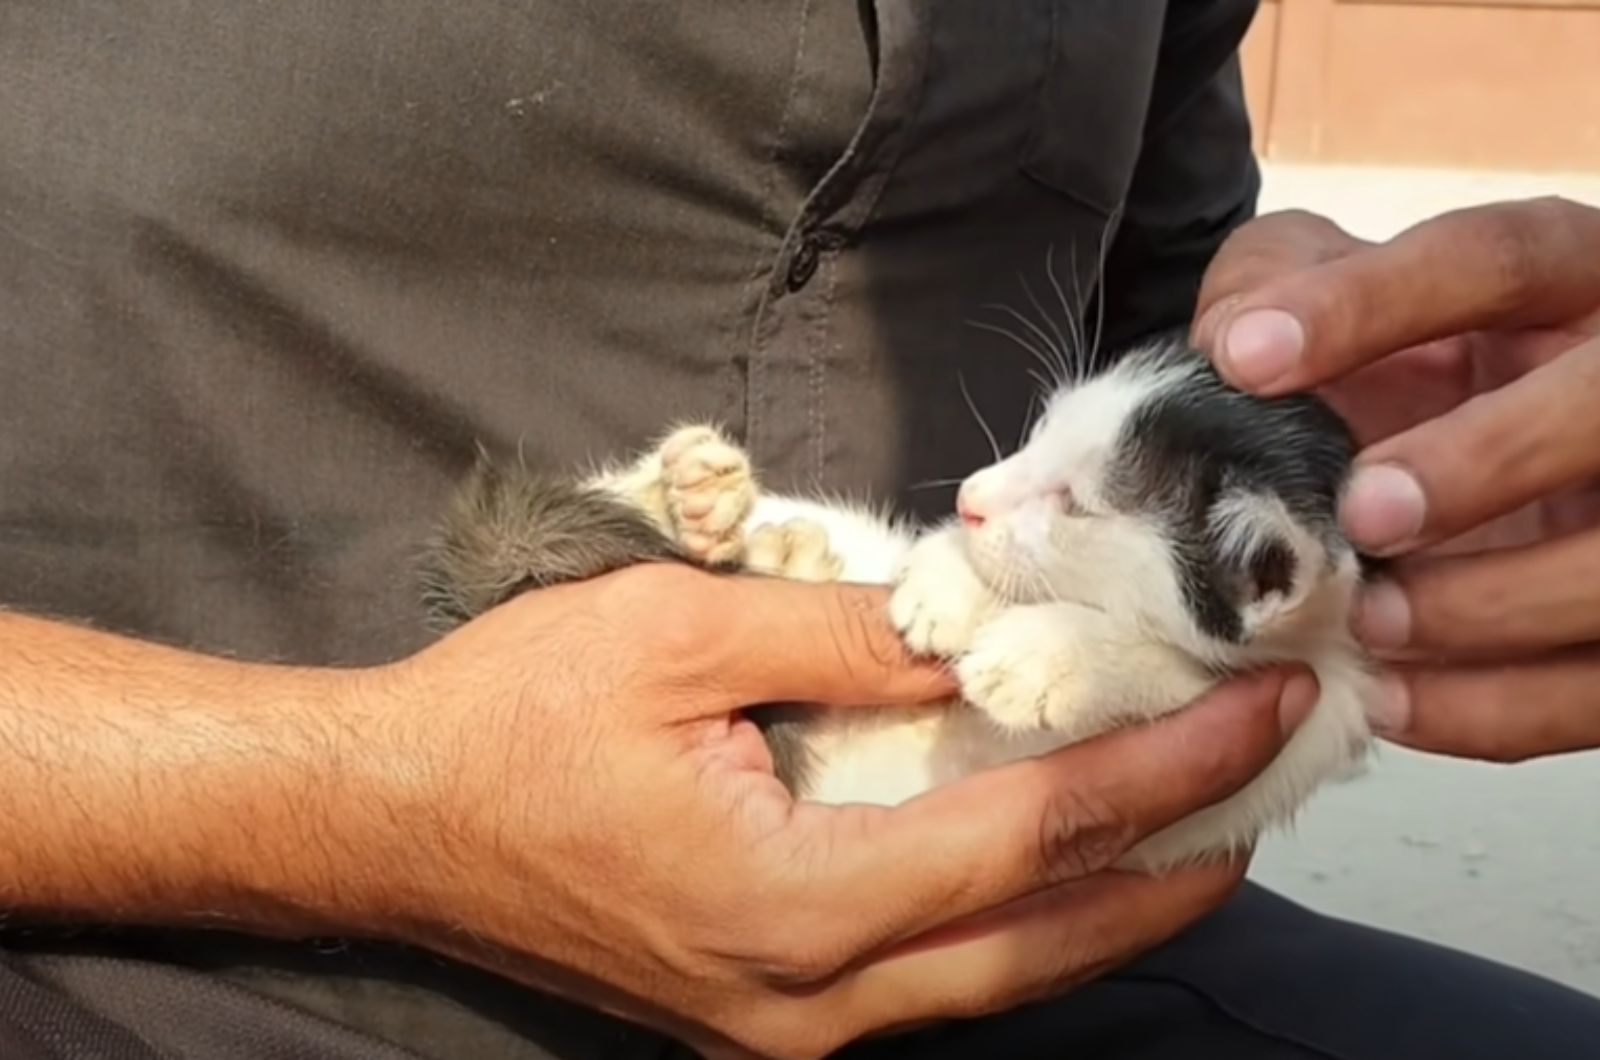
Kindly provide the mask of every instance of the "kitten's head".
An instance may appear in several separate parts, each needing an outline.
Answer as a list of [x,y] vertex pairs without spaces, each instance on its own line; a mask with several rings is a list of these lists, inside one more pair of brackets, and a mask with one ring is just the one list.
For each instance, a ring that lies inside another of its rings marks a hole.
[[1260,400],[1224,385],[1204,356],[1181,341],[1164,341],[1133,352],[1096,378],[1056,391],[1021,451],[968,477],[958,499],[967,551],[978,574],[1003,596],[1021,603],[1065,599],[1123,614],[1206,655],[1249,646],[1272,650],[1343,624],[1360,570],[1358,560],[1336,526],[1335,506],[1351,465],[1354,444],[1343,422],[1323,402],[1307,396]]

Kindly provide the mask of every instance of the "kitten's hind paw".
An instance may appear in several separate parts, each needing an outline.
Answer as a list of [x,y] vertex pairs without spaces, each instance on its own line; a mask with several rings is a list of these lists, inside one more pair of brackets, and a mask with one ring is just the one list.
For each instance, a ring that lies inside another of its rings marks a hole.
[[694,426],[675,431],[660,447],[661,473],[665,489],[667,512],[678,542],[688,553],[712,565],[740,561],[745,549],[743,525],[756,499],[756,485],[747,455],[712,427]]
[[761,525],[750,534],[746,554],[746,564],[753,572],[807,582],[825,582],[837,580],[843,572],[843,563],[832,551],[827,533],[821,524],[807,519],[793,519],[781,524]]

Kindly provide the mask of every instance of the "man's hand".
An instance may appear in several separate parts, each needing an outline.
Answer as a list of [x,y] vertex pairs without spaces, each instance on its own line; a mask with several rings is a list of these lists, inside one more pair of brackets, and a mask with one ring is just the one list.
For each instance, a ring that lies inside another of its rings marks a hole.
[[1396,740],[1422,748],[1503,761],[1600,745],[1600,412],[1600,212],[1558,199],[1480,207],[1438,217],[1378,246],[1353,239],[1322,218],[1300,213],[1267,216],[1241,229],[1219,254],[1204,283],[1194,336],[1233,383],[1264,395],[1319,388],[1367,444],[1343,504],[1342,521],[1354,540],[1373,554],[1402,557],[1364,599],[1356,629],[1368,644],[1394,662],[1386,720]]
[[1270,761],[1316,697],[1310,675],[1263,675],[1221,691],[1175,718],[965,780],[896,809],[796,805],[774,777],[764,741],[740,712],[753,704],[803,701],[842,710],[943,697],[953,686],[942,670],[908,659],[887,620],[885,590],[720,577],[665,565],[526,595],[472,622],[410,659],[374,669],[341,671],[242,664],[0,612],[0,907],[15,915],[106,923],[213,924],[282,937],[353,935],[416,943],[678,1035],[712,1055],[820,1056],[857,1037],[930,1020],[989,1012],[1081,982],[1157,943],[1225,900],[1245,870],[1237,863],[1155,879],[1106,869],[1135,840],[1237,790]]
[[1176,718],[957,783],[896,809],[795,804],[776,780],[762,739],[738,713],[751,705],[798,700],[844,711],[872,704],[912,704],[953,691],[943,672],[909,659],[886,618],[885,593],[864,588],[725,578],[660,566],[524,596],[469,625],[379,680],[400,782],[380,804],[406,826],[387,887],[361,905],[391,912],[371,926],[674,1033],[714,1055],[820,1056],[860,1036],[930,1020],[992,1012],[1081,982],[1157,943],[1225,900],[1244,872],[1237,863],[1156,879],[1106,870],[1134,841],[1240,787],[1269,762],[1316,696],[1310,675],[1266,675],[1224,691]]

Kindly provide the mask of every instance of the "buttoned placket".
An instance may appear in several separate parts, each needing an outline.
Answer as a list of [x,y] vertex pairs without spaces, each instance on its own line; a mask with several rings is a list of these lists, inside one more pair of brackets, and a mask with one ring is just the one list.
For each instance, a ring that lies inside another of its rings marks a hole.
[[769,270],[751,336],[746,383],[746,445],[758,467],[788,467],[791,477],[814,483],[825,481],[829,425],[827,421],[828,353],[834,340],[831,324],[838,256],[850,253],[903,146],[926,67],[926,23],[911,0],[881,0],[876,6],[879,22],[879,59],[875,84],[865,116],[843,155],[815,186],[791,222]]

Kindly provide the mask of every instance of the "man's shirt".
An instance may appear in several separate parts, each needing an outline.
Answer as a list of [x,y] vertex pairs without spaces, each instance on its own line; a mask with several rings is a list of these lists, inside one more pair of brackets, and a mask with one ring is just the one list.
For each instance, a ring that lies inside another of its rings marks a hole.
[[747,443],[769,488],[828,488],[932,514],[949,509],[953,490],[918,485],[962,476],[989,459],[989,446],[963,391],[1005,442],[1017,437],[1034,391],[1035,349],[1103,323],[1102,350],[1188,319],[1201,271],[1223,236],[1253,210],[1256,182],[1234,51],[1255,7],[1244,0],[877,0],[681,0],[668,4],[459,0],[449,3],[300,0],[220,4],[58,0],[0,5],[0,602],[208,649],[314,663],[392,658],[424,641],[412,562],[477,443],[555,469],[645,446],[671,420],[716,419]]

